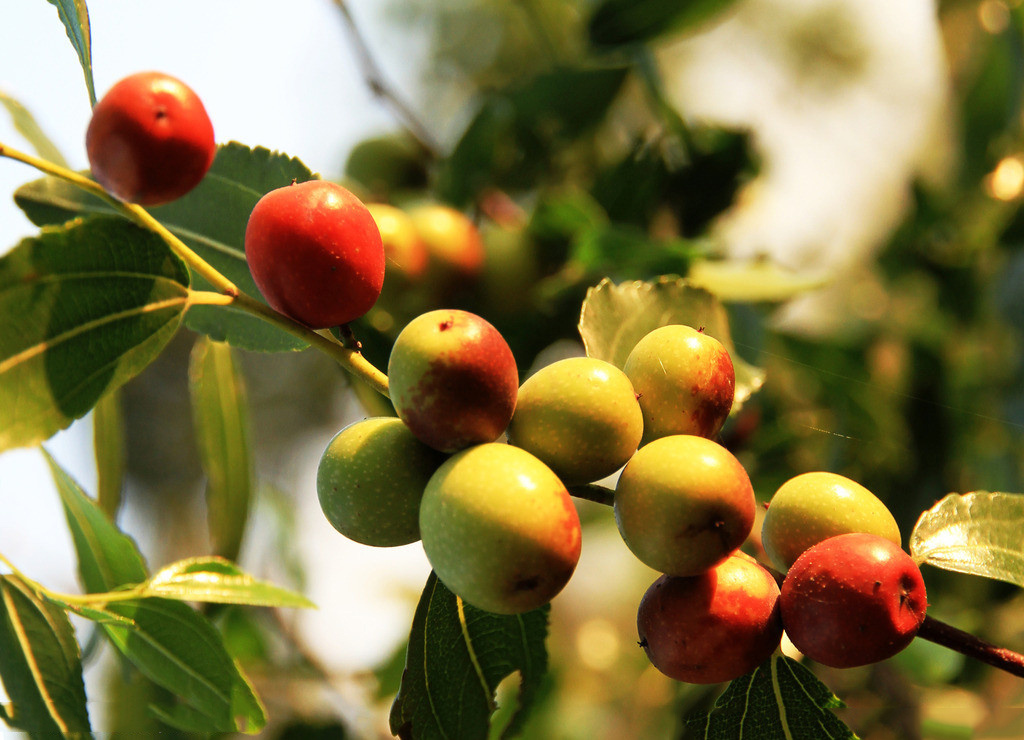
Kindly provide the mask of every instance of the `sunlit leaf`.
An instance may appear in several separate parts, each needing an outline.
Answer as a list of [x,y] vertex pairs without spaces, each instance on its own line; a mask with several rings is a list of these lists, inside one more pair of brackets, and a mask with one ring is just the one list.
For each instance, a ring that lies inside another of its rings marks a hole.
[[125,426],[122,412],[121,389],[109,393],[100,400],[94,408],[92,413],[93,431],[93,444],[97,467],[97,500],[100,507],[112,521],[116,520],[116,516],[120,506],[126,465],[125,454]]
[[649,332],[664,325],[683,324],[699,328],[722,343],[732,356],[736,375],[734,410],[738,409],[764,383],[764,371],[745,362],[737,354],[731,340],[727,315],[718,300],[705,290],[691,286],[686,280],[672,277],[665,277],[652,282],[628,282],[617,285],[606,279],[588,291],[582,309],[579,328],[588,356],[607,361],[621,368],[633,346]]
[[431,573],[415,613],[401,687],[391,709],[390,724],[392,732],[403,738],[478,738],[487,736],[491,716],[495,710],[494,693],[502,679],[518,671],[521,677],[518,709],[506,730],[506,735],[515,734],[530,707],[547,667],[547,656],[544,643],[547,633],[548,607],[519,615],[496,615],[476,609],[455,596]]
[[89,411],[106,392],[115,389],[146,367],[160,352],[178,328],[188,303],[188,275],[183,265],[157,237],[122,220],[102,218],[45,230],[37,237],[24,240],[0,260],[0,449],[29,445],[43,441]]
[[80,651],[71,623],[63,610],[34,593],[26,583],[16,576],[0,576],[0,677],[12,705],[8,710],[7,723],[33,737],[91,737],[90,723],[86,703]]
[[175,694],[183,704],[158,708],[160,715],[205,732],[245,732],[251,734],[259,732],[266,724],[265,711],[249,683],[227,651],[220,634],[207,619],[185,604],[178,601],[156,598],[108,603],[107,610],[131,622],[102,621],[100,625],[113,645],[150,680]]
[[92,70],[90,25],[88,11],[85,0],[47,0],[57,8],[58,14],[65,27],[67,35],[79,58],[83,71],[91,104],[95,105],[97,99],[95,89]]
[[241,570],[238,566],[222,558],[203,557],[188,559],[174,563],[158,571],[142,586],[142,594],[179,600],[266,606],[315,608],[314,604],[304,597],[291,591],[257,579]]
[[706,740],[734,740],[748,737],[760,740],[850,740],[857,736],[830,711],[842,707],[842,702],[806,668],[792,659],[776,654],[751,673],[732,681],[709,713],[688,719],[686,724]]
[[790,271],[765,260],[741,261],[700,260],[694,263],[687,274],[687,281],[694,286],[703,288],[723,301],[746,302],[771,302],[784,301],[827,284],[828,277]]
[[203,337],[196,342],[190,358],[189,381],[193,419],[200,456],[207,479],[206,488],[207,513],[211,540],[217,554],[230,560],[237,558],[249,516],[252,495],[253,471],[249,439],[248,403],[242,376],[229,345]]
[[52,141],[43,131],[34,117],[19,101],[0,91],[0,102],[7,110],[10,115],[15,128],[33,147],[39,157],[58,165],[67,167],[67,163],[60,151]]
[[88,496],[44,449],[44,454],[57,488],[73,540],[79,564],[79,575],[85,590],[91,594],[112,591],[123,585],[140,583],[147,578],[147,571],[143,560],[133,540],[121,532],[104,513],[96,502]]
[[[296,181],[303,182],[315,176],[300,160],[259,147],[250,148],[234,141],[219,147],[214,162],[202,182],[186,195],[170,203],[149,209],[154,216],[245,293],[258,298],[260,294],[249,272],[244,252],[244,232],[251,210],[263,194]],[[246,313],[224,306],[194,306],[185,319],[189,328],[241,348],[259,351],[292,351],[307,346],[301,340]],[[108,203],[57,178],[44,178],[24,185],[15,192],[15,202],[36,225],[58,224],[76,216],[113,212]],[[208,287],[198,278],[194,287],[199,290]]]
[[910,537],[909,549],[916,561],[947,570],[993,578],[1024,587],[1024,538],[1021,533],[1024,526],[1024,495],[1007,493],[974,492],[965,494],[948,494],[919,518]]

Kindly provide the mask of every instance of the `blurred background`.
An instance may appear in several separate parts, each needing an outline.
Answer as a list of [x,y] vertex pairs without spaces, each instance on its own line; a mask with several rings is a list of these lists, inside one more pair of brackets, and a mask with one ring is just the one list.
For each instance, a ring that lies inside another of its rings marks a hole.
[[[96,0],[90,6],[96,92],[135,70],[160,69],[187,81],[205,101],[219,140],[283,151],[368,198],[405,206],[426,200],[449,202],[477,220],[487,247],[484,272],[454,292],[386,305],[355,329],[378,366],[396,327],[434,300],[478,310],[500,327],[516,351],[522,378],[545,361],[582,351],[575,327],[584,290],[605,275],[621,281],[677,273],[709,287],[727,302],[735,349],[766,372],[764,387],[733,415],[722,438],[741,459],[763,501],[787,478],[813,469],[839,472],[863,483],[892,508],[906,539],[918,515],[949,491],[1022,491],[1024,260],[1022,254],[1024,19],[1018,0],[737,0],[679,30],[641,34],[586,0],[388,0],[249,2],[245,7],[180,0],[172,6]],[[255,499],[239,560],[247,571],[298,588],[321,607],[308,613],[233,610],[221,624],[269,709],[269,737],[387,737],[387,710],[398,684],[411,615],[429,569],[419,544],[384,551],[349,543],[329,526],[316,503],[314,470],[325,444],[345,424],[374,412],[335,365],[316,354],[238,354],[250,400]],[[578,572],[551,609],[551,676],[526,738],[680,738],[686,714],[713,704],[717,689],[676,684],[654,671],[636,645],[635,605],[656,574],[638,563],[621,542],[609,509],[581,502],[585,545]],[[123,389],[127,473],[119,524],[138,540],[151,568],[209,550],[201,468],[187,407],[187,362],[195,336],[183,331],[156,363]],[[839,716],[865,738],[1007,738],[1024,736],[1021,683],[919,640],[900,656],[872,667],[818,674],[849,706]],[[74,168],[84,169],[89,104],[80,68],[52,6],[41,1],[12,4],[0,11],[0,92],[25,105]],[[38,450],[0,455],[0,553],[54,590],[76,591],[74,556],[55,491]],[[1016,587],[927,570],[932,614],[1008,647],[1024,649],[1024,601]],[[141,707],[152,688],[123,676],[101,650],[87,666],[93,726],[134,732],[152,728]],[[89,492],[96,488],[91,422],[88,416],[45,445]],[[0,203],[0,251],[37,231],[8,197]],[[10,193],[37,175],[17,162],[1,161],[0,191]],[[0,112],[0,141],[27,149],[10,118]]]

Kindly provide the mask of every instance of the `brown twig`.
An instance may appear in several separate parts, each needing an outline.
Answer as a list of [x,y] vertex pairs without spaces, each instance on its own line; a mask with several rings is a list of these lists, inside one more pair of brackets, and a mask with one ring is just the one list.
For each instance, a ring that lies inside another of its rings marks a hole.
[[1008,649],[996,646],[971,634],[951,626],[929,616],[926,616],[917,636],[948,648],[1016,676],[1024,678],[1024,655]]
[[376,62],[349,9],[345,0],[333,0],[342,16],[355,49],[356,56],[366,82],[372,94],[388,104],[426,154],[433,160],[440,157],[440,145],[408,104],[399,97],[384,76],[380,67]]

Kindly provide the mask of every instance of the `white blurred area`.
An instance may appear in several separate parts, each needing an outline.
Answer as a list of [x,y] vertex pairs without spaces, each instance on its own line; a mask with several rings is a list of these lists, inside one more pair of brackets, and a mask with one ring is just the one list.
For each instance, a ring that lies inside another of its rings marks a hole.
[[[664,48],[660,57],[670,97],[691,118],[751,129],[763,166],[761,173],[741,194],[739,204],[717,225],[727,256],[740,260],[766,257],[782,266],[829,278],[856,276],[905,212],[913,179],[939,177],[951,163],[948,136],[948,74],[935,0],[742,0],[714,29]],[[848,279],[831,289],[789,305],[782,322],[809,331],[827,331],[834,317],[828,307],[840,305],[852,282]]]
[[[717,228],[730,256],[748,258],[765,255],[785,266],[835,275],[864,264],[905,208],[911,178],[945,162],[943,120],[947,94],[946,68],[932,0],[745,0],[709,32],[662,48],[660,57],[671,95],[689,117],[750,127],[764,163],[762,175],[742,193],[742,202]],[[349,148],[363,137],[396,127],[392,117],[368,92],[336,10],[329,0],[251,0],[244,4],[183,0],[169,5],[128,0],[94,0],[90,4],[97,94],[125,75],[141,69],[162,69],[192,84],[207,105],[219,140],[267,146],[301,158],[314,170],[336,175]],[[371,549],[345,541],[327,524],[312,493],[296,513],[301,539],[293,544],[308,573],[307,595],[321,608],[295,617],[299,634],[327,667],[349,676],[378,665],[406,634],[428,567],[418,544],[391,550]],[[76,169],[86,167],[83,139],[90,109],[78,62],[50,3],[24,0],[0,8],[0,89],[26,105]],[[30,576],[57,590],[76,591],[74,555],[55,491],[38,451],[0,453],[0,551]],[[615,612],[616,604],[635,604],[655,575],[631,557],[613,529],[605,526],[584,542],[582,565],[553,612],[582,626],[576,648],[583,663],[609,667],[630,644],[630,616]],[[412,91],[421,50],[404,37],[398,54],[376,0],[353,0],[349,4],[390,79]],[[0,253],[36,231],[8,197],[17,186],[37,176],[22,164],[0,160]],[[89,492],[95,487],[88,417],[46,444],[49,450]],[[290,482],[297,491],[314,491],[315,466],[326,439],[295,464],[309,475]],[[0,142],[28,149],[0,109]],[[128,521],[125,525],[145,548],[146,536],[160,536],[156,526]],[[268,552],[245,552],[252,562],[265,562]],[[355,694],[346,711],[358,705],[358,686],[341,687]],[[339,427],[354,416],[339,409]],[[375,718],[353,716],[363,728]]]

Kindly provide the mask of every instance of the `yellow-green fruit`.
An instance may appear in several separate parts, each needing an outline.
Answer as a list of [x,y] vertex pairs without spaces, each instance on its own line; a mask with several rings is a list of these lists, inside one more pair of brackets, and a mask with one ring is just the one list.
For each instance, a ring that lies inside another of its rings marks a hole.
[[[412,316],[418,315],[429,301],[424,297],[421,283],[426,273],[429,257],[427,249],[408,214],[399,208],[385,203],[367,203],[366,205],[380,232],[385,254],[386,266],[382,290],[371,319],[376,328],[386,331],[396,322],[406,323]],[[379,316],[381,311],[387,312],[390,321]]]
[[624,541],[637,558],[650,567],[668,575],[691,576],[701,573],[719,563],[744,542],[753,525],[756,503],[749,477],[740,462],[724,447],[706,438],[692,435],[673,435],[656,440],[641,447],[626,465],[617,484],[614,499],[615,518]]
[[429,254],[427,269],[423,277],[424,286],[430,291],[436,300],[443,303],[448,297],[457,293],[476,281],[481,274],[485,258],[485,252],[479,228],[464,213],[448,206],[435,203],[427,203],[410,208],[408,212],[417,231]]
[[628,355],[623,369],[638,394],[644,418],[644,442],[675,434],[688,434],[712,438],[720,431],[733,404],[735,389],[735,372],[729,353],[719,341],[702,331],[685,325],[667,325],[654,330],[642,338]]
[[801,474],[785,482],[772,497],[762,525],[762,543],[774,566],[784,573],[806,549],[826,539],[846,533],[867,533],[885,538],[897,545],[901,545],[901,535],[895,519],[883,503],[864,486],[844,476],[828,472],[819,471]]
[[322,509],[329,522],[346,537],[363,544],[384,547],[408,544],[419,539],[419,505],[429,478],[447,457],[418,441],[401,420],[392,417],[366,419],[347,426],[332,439],[322,456],[317,470],[317,492]]
[[508,431],[510,442],[532,453],[549,466],[567,484],[587,483],[605,477],[622,467],[637,449],[643,430],[642,413],[631,384],[623,372],[609,363],[593,358],[579,357],[558,361],[541,369],[525,381],[519,390],[515,413]]
[[481,231],[485,252],[484,262],[480,279],[480,291],[485,315],[509,316],[529,310],[540,275],[536,246],[525,227],[508,227],[486,221]]
[[488,443],[460,451],[443,464],[429,481],[420,508],[420,529],[425,553],[439,579],[456,594],[475,607],[495,613],[510,614],[526,612],[546,604],[564,587],[573,573],[581,553],[581,535],[579,518],[563,483],[545,464],[523,449],[499,443]]

